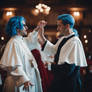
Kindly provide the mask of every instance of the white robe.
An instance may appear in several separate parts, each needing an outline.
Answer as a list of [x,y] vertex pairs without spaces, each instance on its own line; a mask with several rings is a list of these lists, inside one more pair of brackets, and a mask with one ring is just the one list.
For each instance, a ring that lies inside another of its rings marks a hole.
[[15,70],[9,73],[8,73],[5,83],[4,88],[4,92],[28,92],[25,90],[23,90],[23,86],[25,86],[22,84],[28,81],[29,81],[35,86],[30,86],[29,88],[29,92],[42,92],[42,88],[40,76],[38,68],[35,60],[32,54],[29,49],[24,42],[21,36],[15,36],[13,37],[12,37],[6,46],[4,53],[1,59],[0,64],[7,66],[14,67],[14,66],[18,66],[19,67]]
[[40,52],[42,60],[44,63],[46,61],[53,62],[53,58],[54,60],[53,56],[52,56],[48,54],[44,52],[46,51],[42,51],[41,48],[41,47],[38,41],[38,32],[36,31],[31,32],[29,33],[28,37],[25,37],[24,40],[30,50],[30,51],[34,49],[38,49]]
[[[73,37],[66,42],[61,49],[60,53],[59,58],[58,64],[64,64],[64,62],[67,62],[69,64],[76,64],[74,65],[83,67],[87,66],[87,64],[84,52],[82,44],[80,40],[77,36],[75,36]],[[64,36],[60,38],[58,42],[54,45],[50,42],[48,40],[47,43],[45,46],[44,51],[50,54],[51,55],[55,55],[56,52],[60,43],[63,39],[63,38],[67,38],[69,36]]]

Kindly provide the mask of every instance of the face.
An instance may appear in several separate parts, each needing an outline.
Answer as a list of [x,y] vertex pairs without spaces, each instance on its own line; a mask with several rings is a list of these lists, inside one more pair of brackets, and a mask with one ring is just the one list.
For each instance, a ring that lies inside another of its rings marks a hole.
[[28,28],[25,22],[26,21],[22,21],[23,25],[23,29],[24,30],[20,31],[20,33],[22,36],[27,36],[27,30]]
[[58,31],[62,34],[60,35],[65,35],[67,32],[67,26],[62,23],[62,20],[57,20],[57,31]]

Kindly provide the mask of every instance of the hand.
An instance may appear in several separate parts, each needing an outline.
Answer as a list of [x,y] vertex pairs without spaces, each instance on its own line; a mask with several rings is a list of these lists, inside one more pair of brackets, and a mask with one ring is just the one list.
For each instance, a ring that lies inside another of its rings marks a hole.
[[41,30],[46,26],[47,22],[45,20],[41,20],[40,22],[39,20],[37,27],[33,30],[37,31]]
[[44,66],[45,64],[45,68],[48,68],[48,65],[51,65],[51,62],[49,62],[45,61]]
[[33,31],[38,31],[40,28],[38,25]]
[[38,22],[38,26],[41,27],[45,27],[47,23],[45,20],[42,20]]
[[32,86],[34,85],[32,83],[28,81],[29,82],[25,82],[24,85],[23,90],[28,90],[29,92],[29,88],[30,84]]

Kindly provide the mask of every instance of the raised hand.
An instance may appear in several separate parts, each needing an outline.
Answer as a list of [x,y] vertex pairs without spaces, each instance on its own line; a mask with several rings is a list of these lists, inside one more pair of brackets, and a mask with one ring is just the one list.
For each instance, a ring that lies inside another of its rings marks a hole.
[[45,27],[47,23],[45,20],[42,20],[38,22],[38,25],[41,29],[41,27]]
[[38,42],[42,45],[45,43],[46,39],[44,36],[44,27],[46,26],[47,22],[45,20],[41,20],[38,24],[39,29],[38,34]]

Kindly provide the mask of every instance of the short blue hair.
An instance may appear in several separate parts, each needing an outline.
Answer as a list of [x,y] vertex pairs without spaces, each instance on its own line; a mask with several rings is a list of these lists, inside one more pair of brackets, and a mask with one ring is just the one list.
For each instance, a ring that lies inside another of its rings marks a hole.
[[75,29],[73,29],[73,31],[75,34],[75,36],[79,36],[78,31]]
[[61,14],[63,15],[59,15],[57,19],[60,20],[62,20],[62,22],[64,25],[69,24],[70,24],[70,28],[73,28],[75,23],[75,20],[73,16],[69,14]]
[[6,34],[11,37],[15,35],[17,35],[17,30],[16,29],[24,30],[23,29],[23,25],[22,21],[25,21],[25,18],[21,16],[15,16],[11,18],[10,19],[7,24],[6,27]]

